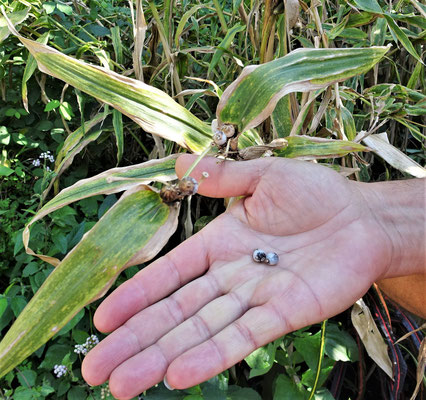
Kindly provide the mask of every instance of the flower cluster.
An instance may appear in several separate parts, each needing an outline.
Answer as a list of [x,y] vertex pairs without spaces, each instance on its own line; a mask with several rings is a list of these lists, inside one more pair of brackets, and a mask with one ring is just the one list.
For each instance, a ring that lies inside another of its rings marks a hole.
[[110,398],[111,394],[110,389],[109,391],[109,386],[108,386],[104,388],[101,388],[101,399],[103,400],[109,398]]
[[75,345],[75,347],[74,352],[78,354],[86,355],[89,351],[99,343],[99,338],[95,335],[90,335],[92,336],[88,337],[85,343],[81,345]]
[[[38,159],[34,159],[32,162],[32,165],[36,167],[39,167],[41,164],[41,160],[46,160],[52,163],[55,161],[54,157],[49,150],[45,152],[41,153]],[[51,171],[51,169],[47,166],[46,165],[46,170],[49,171]]]
[[53,163],[55,160],[53,156],[50,151],[48,151],[41,153],[42,154],[38,157],[41,159],[46,159],[51,162]]
[[54,368],[54,374],[55,374],[57,378],[59,378],[66,374],[68,371],[67,372],[67,367],[64,365],[55,365]]

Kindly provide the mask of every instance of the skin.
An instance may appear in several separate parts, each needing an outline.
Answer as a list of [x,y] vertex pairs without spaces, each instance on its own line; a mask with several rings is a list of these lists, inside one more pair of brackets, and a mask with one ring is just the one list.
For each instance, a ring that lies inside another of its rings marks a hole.
[[[113,292],[99,307],[93,320],[100,331],[111,333],[85,357],[82,368],[83,377],[90,385],[98,385],[108,380],[111,392],[117,399],[130,399],[166,378],[171,387],[181,389],[201,383],[237,363],[257,348],[274,340],[287,333],[333,316],[348,308],[367,291],[373,282],[382,279],[423,272],[425,256],[402,254],[400,240],[401,229],[414,230],[409,224],[395,231],[395,221],[382,210],[378,217],[375,211],[383,208],[383,187],[349,181],[331,169],[310,163],[286,159],[262,159],[244,162],[219,162],[210,157],[200,163],[191,175],[199,181],[204,170],[210,174],[200,185],[199,194],[212,197],[227,197],[244,196],[198,233],[141,271]],[[251,255],[256,247],[279,254],[279,265],[270,266],[253,262]],[[187,155],[179,158],[176,168],[181,177],[195,159]],[[416,242],[409,245],[414,248],[423,246]],[[410,215],[419,209],[406,210]]]

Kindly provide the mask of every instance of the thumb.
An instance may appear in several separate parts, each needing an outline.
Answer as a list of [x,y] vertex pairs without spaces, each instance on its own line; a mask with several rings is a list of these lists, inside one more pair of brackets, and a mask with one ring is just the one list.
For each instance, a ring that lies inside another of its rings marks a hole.
[[[202,180],[198,190],[200,194],[211,197],[231,197],[249,195],[253,193],[260,179],[271,166],[275,160],[268,158],[259,159],[247,161],[225,161],[210,157],[206,157],[199,163],[190,175],[198,181]],[[176,166],[176,171],[179,178],[181,178],[196,159],[197,155],[184,154],[177,159]],[[208,178],[203,178],[203,172],[208,172]]]

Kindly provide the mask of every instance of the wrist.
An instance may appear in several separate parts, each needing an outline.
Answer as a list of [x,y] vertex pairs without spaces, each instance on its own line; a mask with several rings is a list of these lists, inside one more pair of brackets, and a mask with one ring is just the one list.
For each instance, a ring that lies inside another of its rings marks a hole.
[[425,273],[426,257],[425,227],[426,223],[425,209],[426,205],[425,201],[426,179],[411,179],[403,181],[372,183],[358,183],[359,186],[373,217],[383,232],[386,239],[383,243],[390,256],[381,279],[408,275]]

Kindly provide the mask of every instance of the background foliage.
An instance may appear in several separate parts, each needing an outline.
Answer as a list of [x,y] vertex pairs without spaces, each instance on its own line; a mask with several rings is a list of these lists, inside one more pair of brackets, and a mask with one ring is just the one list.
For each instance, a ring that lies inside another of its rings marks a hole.
[[[257,129],[264,142],[293,134],[354,140],[360,134],[386,132],[391,145],[419,163],[424,164],[424,119],[426,105],[423,64],[426,8],[416,0],[378,3],[373,0],[315,2],[311,1],[170,1],[142,2],[143,19],[137,6],[124,1],[77,1],[70,2],[1,1],[8,14],[12,13],[21,35],[46,43],[63,53],[144,81],[166,92],[203,121],[212,122],[221,92],[239,75],[243,66],[267,62],[300,47],[363,47],[393,44],[384,60],[370,71],[324,91],[285,96],[279,103],[273,115]],[[4,25],[0,25],[0,92],[0,224],[0,335],[4,334],[49,274],[54,268],[23,251],[22,230],[43,203],[61,189],[115,166],[125,166],[183,151],[181,147],[170,141],[155,138],[126,117],[76,89],[38,71],[32,58],[16,37],[6,35]],[[376,398],[378,392],[389,398],[409,398],[414,388],[418,346],[413,342],[396,345],[407,363],[407,378],[401,391],[394,394],[389,381],[366,356],[347,315],[343,313],[322,326],[307,327],[257,350],[244,361],[210,381],[188,390],[169,392],[161,385],[148,391],[143,399],[194,399],[307,399],[313,386],[317,386],[316,398]],[[95,303],[80,312],[50,341],[19,366],[0,380],[0,397],[6,399],[96,399],[109,397],[107,386],[91,388],[82,381],[80,370],[84,349],[93,345],[92,334],[102,337],[91,324]],[[56,211],[32,228],[30,247],[38,253],[62,258],[117,200],[117,195],[91,197]],[[358,168],[354,179],[365,181],[396,179],[406,176],[394,158],[385,160],[371,153],[325,161],[338,167]],[[197,197],[190,203],[184,203],[180,226],[160,255],[203,226],[225,209],[222,201]],[[138,271],[143,265],[127,269],[115,283],[115,287]],[[82,125],[101,113],[105,118],[94,121],[92,129],[75,134]],[[375,292],[369,298],[371,306],[382,310],[386,305]],[[393,326],[397,337],[404,333],[404,317],[398,317]],[[317,375],[321,342],[325,347],[321,368]],[[59,377],[54,365],[65,365],[67,373]],[[67,149],[72,132],[78,146]],[[70,166],[66,171],[59,166],[67,158]]]

